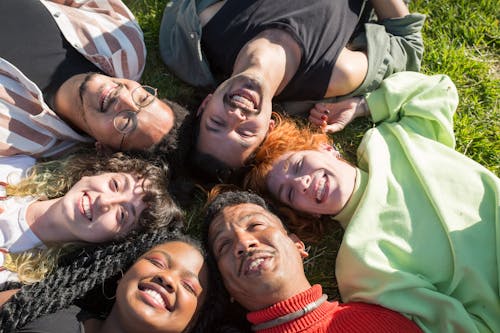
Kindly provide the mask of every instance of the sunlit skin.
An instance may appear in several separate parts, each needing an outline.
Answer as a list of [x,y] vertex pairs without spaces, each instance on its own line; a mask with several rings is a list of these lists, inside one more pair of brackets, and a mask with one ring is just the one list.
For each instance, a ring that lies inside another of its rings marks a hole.
[[138,112],[137,116],[138,122],[137,128],[125,137],[122,148],[124,150],[139,149],[146,149],[159,142],[171,129],[174,123],[174,116],[170,107],[156,97],[149,106],[139,109],[132,99],[131,94],[133,90],[140,86],[138,82],[126,79],[120,79],[98,74],[78,74],[67,80],[56,93],[55,106],[56,112],[73,127],[87,134],[102,144],[114,150],[119,150],[122,139],[122,134],[116,130],[113,124],[113,118],[119,111],[129,110]]
[[314,150],[289,152],[279,157],[274,161],[273,166],[266,179],[267,188],[275,198],[294,209],[311,214],[337,215],[347,203],[353,191],[356,178],[356,168],[340,158],[337,152],[329,146]]
[[[116,300],[111,312],[97,332],[133,332],[164,333],[178,333],[183,332],[191,321],[196,318],[196,314],[205,300],[208,283],[208,271],[203,258],[199,251],[189,244],[178,241],[172,241],[155,247],[142,256],[124,275],[119,282],[116,292]],[[84,326],[87,328],[87,321]]]
[[293,234],[287,234],[281,222],[277,217],[258,205],[245,203],[224,208],[222,212],[218,214],[212,222],[209,229],[209,241],[210,247],[215,256],[224,284],[230,295],[246,309],[252,311],[262,309],[308,289],[310,285],[304,274],[302,259],[308,255],[302,242]]
[[223,161],[231,167],[242,167],[245,161],[264,139],[269,129],[275,124],[271,117],[272,109],[270,96],[266,96],[265,89],[263,89],[259,80],[247,75],[238,75],[229,79],[220,85],[214,93],[207,96],[202,103],[198,112],[201,114],[199,139],[197,143],[198,150],[211,155]]
[[99,242],[107,241],[125,235],[137,226],[137,221],[142,212],[147,206],[143,201],[145,181],[129,173],[105,173],[95,176],[83,177],[62,197],[54,199],[34,202],[27,209],[27,221],[34,233],[44,242],[57,241],[55,242],[72,241]]

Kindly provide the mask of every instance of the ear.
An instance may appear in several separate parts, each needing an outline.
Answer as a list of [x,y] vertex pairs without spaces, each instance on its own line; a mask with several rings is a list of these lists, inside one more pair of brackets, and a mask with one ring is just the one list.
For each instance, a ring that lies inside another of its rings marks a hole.
[[199,116],[203,111],[210,100],[212,98],[213,94],[208,94],[204,99],[200,105],[197,111],[197,116]]
[[339,151],[333,146],[329,144],[323,143],[322,143],[319,148],[319,150],[330,154],[334,157],[337,158],[341,157],[341,155]]
[[110,155],[115,152],[115,150],[108,146],[98,141],[96,141],[95,144],[95,148],[97,152],[106,155]]
[[300,240],[298,236],[292,233],[288,235],[292,240],[297,248],[300,254],[300,255],[303,259],[308,257],[308,253],[305,249],[305,244]]
[[271,118],[269,124],[268,132],[272,131],[275,127],[275,120]]

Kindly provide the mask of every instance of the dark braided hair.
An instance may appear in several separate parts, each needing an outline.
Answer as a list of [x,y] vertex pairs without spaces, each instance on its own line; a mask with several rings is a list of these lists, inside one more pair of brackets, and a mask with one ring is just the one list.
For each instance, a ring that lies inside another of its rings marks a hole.
[[[120,272],[125,272],[139,257],[153,247],[166,242],[177,240],[185,242],[201,250],[196,241],[180,233],[177,229],[160,228],[148,233],[136,234],[120,242],[116,242],[106,246],[102,245],[90,246],[69,254],[62,258],[56,271],[40,282],[30,285],[24,285],[0,310],[0,333],[11,332],[44,315],[50,314],[69,306],[95,288],[101,288],[107,279],[121,276]],[[1,288],[5,290],[14,287],[12,283]]]

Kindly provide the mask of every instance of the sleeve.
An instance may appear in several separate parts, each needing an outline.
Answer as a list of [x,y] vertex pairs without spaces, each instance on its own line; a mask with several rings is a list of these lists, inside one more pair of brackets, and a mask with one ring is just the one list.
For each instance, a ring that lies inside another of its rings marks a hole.
[[397,333],[401,332],[410,333],[422,333],[421,329],[413,322],[399,313],[383,307],[373,304],[353,302],[341,304],[335,315],[335,320],[332,321],[334,328],[332,331],[337,332],[362,333],[366,332],[377,333]]
[[75,306],[70,306],[69,308],[60,310],[57,312],[43,316],[29,323],[22,328],[15,331],[18,333],[80,333],[84,332],[83,325],[78,319],[80,309]]
[[42,0],[42,2],[52,14],[56,23],[66,39],[74,48],[108,75],[138,81],[144,70],[146,59],[146,48],[143,33],[133,14],[127,6],[120,0]]
[[449,77],[445,75],[437,75],[429,76],[414,72],[405,72],[395,74],[384,81],[378,89],[366,95],[367,102],[374,123],[386,123],[397,122],[409,133],[415,133],[454,148],[455,144],[455,138],[453,130],[453,116],[458,104],[458,94],[455,86]]
[[358,96],[375,89],[379,86],[384,79],[394,73],[404,71],[419,71],[424,49],[423,41],[421,31],[426,18],[424,14],[413,13],[401,18],[392,18],[383,20],[379,23],[366,23],[364,27],[365,29],[354,38],[349,47],[354,50],[363,50],[367,52],[368,58],[368,72],[361,86],[348,96]]
[[25,177],[28,170],[34,165],[36,161],[33,157],[24,155],[17,155],[15,156],[10,156],[8,157],[0,156],[0,182],[6,182],[10,184],[17,184],[21,179]]

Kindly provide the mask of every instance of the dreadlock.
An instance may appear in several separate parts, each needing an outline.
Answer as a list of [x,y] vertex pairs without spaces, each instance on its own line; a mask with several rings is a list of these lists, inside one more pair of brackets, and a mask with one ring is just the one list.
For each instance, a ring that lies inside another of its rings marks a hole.
[[[189,238],[179,233],[178,229],[166,228],[160,228],[149,233],[135,234],[123,241],[113,243],[107,246],[101,245],[93,245],[71,253],[61,258],[58,269],[41,282],[30,285],[25,285],[0,309],[0,333],[11,332],[44,315],[50,314],[67,307],[86,295],[90,291],[97,287],[101,287],[107,279],[119,277],[121,272],[125,272],[139,257],[154,246],[170,241],[179,240],[191,244],[197,244]],[[19,286],[11,283],[3,286],[3,290]],[[198,250],[200,246],[194,245]]]

